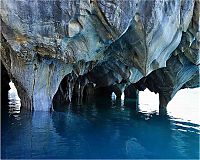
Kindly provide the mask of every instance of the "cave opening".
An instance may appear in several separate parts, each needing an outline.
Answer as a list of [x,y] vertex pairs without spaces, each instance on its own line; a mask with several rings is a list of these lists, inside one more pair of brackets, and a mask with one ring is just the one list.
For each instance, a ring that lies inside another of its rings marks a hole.
[[138,90],[132,85],[130,85],[125,88],[117,85],[103,86],[99,86],[89,81],[88,80],[86,76],[82,76],[78,77],[74,76],[73,73],[71,73],[67,75],[61,81],[57,91],[53,98],[53,110],[58,111],[64,111],[70,106],[80,106],[94,104],[97,106],[126,106],[134,108],[137,108],[138,104]]
[[7,111],[12,114],[17,113],[21,112],[20,111],[21,104],[20,99],[18,95],[18,92],[15,85],[11,80],[3,63],[1,63],[1,105],[2,105],[1,109]]
[[69,98],[68,97],[70,93],[69,92],[68,83],[69,85],[68,79],[68,75],[66,75],[62,80],[59,86],[55,95],[54,95],[52,103],[53,103],[53,109],[57,111],[58,109],[58,111],[63,108],[65,108],[62,106],[66,106],[69,102]]
[[9,113],[15,114],[13,113],[19,113],[21,108],[21,101],[19,97],[18,92],[15,85],[12,81],[10,81],[9,86],[10,86],[10,90],[8,92],[8,97],[9,103],[8,101]]
[[153,91],[152,93],[148,88],[143,91],[139,91],[139,97],[138,101],[139,105],[139,111],[149,113],[155,112],[159,113],[159,96],[158,92],[156,95]]
[[100,102],[106,102],[111,101],[111,96],[113,91],[115,93],[118,99],[121,98],[121,91],[112,85],[111,86],[107,86],[101,87],[88,80],[88,76],[84,75],[78,77],[72,72],[64,77],[60,83],[56,93],[53,98],[53,109],[56,111],[62,111],[66,109],[69,105],[73,105],[80,106],[86,104],[94,104]]

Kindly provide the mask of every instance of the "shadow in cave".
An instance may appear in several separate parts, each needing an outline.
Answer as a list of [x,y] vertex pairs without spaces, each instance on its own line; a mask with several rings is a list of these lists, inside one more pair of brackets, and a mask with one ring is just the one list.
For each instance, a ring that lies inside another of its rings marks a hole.
[[21,105],[21,101],[19,97],[18,92],[15,85],[11,80],[9,74],[8,74],[6,69],[2,63],[1,64],[1,111],[5,113],[13,114],[17,114],[20,113]]
[[56,93],[53,98],[53,109],[56,111],[63,112],[67,111],[69,107],[78,108],[82,107],[80,106],[87,105],[98,104],[102,106],[108,106],[111,102],[111,95],[113,91],[110,87],[102,87],[96,88],[93,83],[88,82],[87,78],[86,76],[82,76],[76,77],[74,73],[70,73],[63,78],[60,84]]
[[5,106],[8,106],[8,101],[9,103],[8,96],[8,92],[10,89],[9,82],[10,84],[10,78],[5,67],[4,66],[2,62],[1,63],[1,97],[0,95],[1,99],[1,103],[0,101],[1,106],[4,106],[0,108],[2,109],[0,110],[8,110],[8,107]]
[[[122,90],[116,86],[115,85],[100,87],[95,86],[92,82],[89,82],[86,76],[82,76],[76,77],[75,73],[70,73],[63,78],[60,84],[56,93],[53,98],[53,109],[56,111],[61,112],[65,112],[69,109],[71,108],[74,110],[79,109],[86,105],[95,105],[97,109],[98,108],[105,108],[114,106],[121,107],[121,106],[130,107],[137,109],[138,103],[138,93],[136,89],[131,85],[126,88],[124,94],[125,92],[125,100],[121,99],[122,94]],[[114,95],[114,100],[113,97],[113,93]]]

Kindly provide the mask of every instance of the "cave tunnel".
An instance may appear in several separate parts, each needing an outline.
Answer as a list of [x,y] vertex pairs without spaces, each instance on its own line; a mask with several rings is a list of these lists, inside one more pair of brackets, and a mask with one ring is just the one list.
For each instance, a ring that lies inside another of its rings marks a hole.
[[[99,86],[91,82],[87,79],[87,76],[82,76],[76,77],[73,72],[64,77],[60,83],[60,84],[56,93],[53,98],[53,109],[56,111],[62,111],[66,109],[69,105],[76,106],[80,106],[86,104],[94,104],[99,106],[104,105],[106,106],[114,104],[115,105],[121,105],[121,100],[124,101],[124,105],[136,108],[138,104],[138,90],[133,86],[135,85],[130,85],[125,88],[120,87],[120,84],[118,85],[103,86]],[[113,101],[112,96],[114,94],[116,98],[114,103],[111,101]],[[120,98],[122,98],[123,95],[125,98],[125,100]]]
[[11,80],[9,76],[5,67],[1,61],[1,110],[4,111],[8,111],[9,109],[9,113],[19,112],[20,110],[21,105],[17,90],[14,84]]
[[107,86],[109,87],[95,87],[94,83],[90,82],[87,78],[86,76],[82,76],[76,77],[73,72],[64,77],[61,82],[56,93],[53,98],[53,109],[56,110],[61,110],[70,104],[77,105],[81,105],[91,103],[95,103],[96,99],[105,99],[109,100],[111,99],[111,95],[113,91],[113,87]]

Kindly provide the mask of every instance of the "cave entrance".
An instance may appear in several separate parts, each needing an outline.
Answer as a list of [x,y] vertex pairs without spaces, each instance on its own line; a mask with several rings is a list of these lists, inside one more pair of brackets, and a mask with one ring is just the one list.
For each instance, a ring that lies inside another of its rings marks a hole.
[[11,114],[18,113],[20,112],[21,103],[20,102],[20,98],[19,98],[17,90],[13,82],[11,81],[6,69],[2,62],[1,63],[1,102],[2,108],[0,109],[7,111]]
[[121,94],[112,86],[104,87],[97,87],[92,83],[88,81],[87,77],[83,76],[77,77],[72,73],[70,73],[63,78],[60,84],[56,93],[53,98],[53,109],[56,111],[66,111],[69,106],[77,106],[87,104],[85,105],[98,103],[100,102],[104,102],[108,103],[110,101],[111,103],[111,96],[113,91],[119,98],[119,94],[121,98]]
[[64,111],[63,109],[67,108],[65,106],[69,103],[70,99],[69,98],[69,94],[72,94],[70,93],[69,92],[69,75],[66,75],[62,80],[60,84],[56,93],[53,98],[53,109],[56,111]]
[[9,99],[8,105],[9,109],[9,113],[13,114],[18,113],[20,113],[21,104],[20,99],[18,95],[17,89],[16,88],[13,82],[12,81],[9,83],[10,89],[8,92],[8,101]]
[[93,83],[89,81],[85,75],[77,77],[73,72],[64,77],[61,82],[56,93],[53,98],[53,109],[56,111],[65,111],[70,107],[74,106],[78,106],[94,104],[100,106],[129,106],[133,108],[136,108],[138,104],[138,90],[133,86],[135,85],[129,85],[125,90],[125,85],[122,84],[106,86],[102,87],[97,86]]
[[139,109],[141,112],[145,112],[149,113],[154,112],[159,112],[159,95],[154,93],[155,92],[151,92],[148,88],[143,91],[140,91],[139,94],[139,105],[140,103]]

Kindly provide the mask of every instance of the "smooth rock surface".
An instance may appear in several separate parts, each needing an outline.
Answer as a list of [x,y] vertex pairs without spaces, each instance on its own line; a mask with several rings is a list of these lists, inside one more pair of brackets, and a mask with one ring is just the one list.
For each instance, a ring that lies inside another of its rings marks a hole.
[[91,84],[95,89],[89,88],[91,93],[101,87],[109,87],[119,95],[132,83],[137,89],[142,90],[147,87],[154,92],[159,92],[160,96],[160,107],[164,109],[179,89],[187,87],[195,87],[199,86],[199,74],[200,34],[199,14],[200,2],[193,0],[170,1],[168,0],[152,0],[136,1],[130,0],[124,1],[86,0],[66,1],[68,0],[50,1],[45,1],[37,0],[33,1],[19,0],[2,0],[1,5],[1,60],[5,67],[11,80],[15,83],[23,107],[32,110],[49,110],[52,106],[61,102],[71,102],[74,96],[81,103],[84,96],[86,85]]

